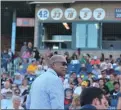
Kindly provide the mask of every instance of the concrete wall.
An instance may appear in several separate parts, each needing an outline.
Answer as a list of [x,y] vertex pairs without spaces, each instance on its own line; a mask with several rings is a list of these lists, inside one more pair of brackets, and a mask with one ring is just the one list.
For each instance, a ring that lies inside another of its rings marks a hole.
[[[121,50],[117,51],[113,50],[81,50],[81,54],[86,53],[87,55],[87,53],[91,55],[91,56],[95,56],[95,55],[99,57],[100,59],[101,53],[104,53],[105,57],[109,57],[110,54],[113,55],[114,58],[118,58],[120,56],[121,52]],[[63,54],[67,51],[70,53],[71,56],[75,51],[76,53],[76,50],[52,50],[53,51],[51,52],[58,51],[59,54]],[[48,50],[39,50],[41,54],[43,54]]]

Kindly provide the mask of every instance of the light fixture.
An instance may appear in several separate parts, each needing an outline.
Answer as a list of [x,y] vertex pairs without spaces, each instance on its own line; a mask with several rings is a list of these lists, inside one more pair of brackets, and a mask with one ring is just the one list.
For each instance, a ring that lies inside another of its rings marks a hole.
[[66,29],[69,30],[70,28],[68,24],[64,22],[63,24]]
[[99,24],[94,24],[97,30],[99,29]]

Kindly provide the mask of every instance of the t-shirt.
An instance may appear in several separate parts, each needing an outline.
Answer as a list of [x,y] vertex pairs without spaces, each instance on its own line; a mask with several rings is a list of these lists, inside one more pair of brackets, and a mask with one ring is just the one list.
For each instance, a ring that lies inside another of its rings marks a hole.
[[3,94],[10,91],[12,92],[12,91],[9,87],[8,89],[4,88],[2,89],[1,90],[1,94]]
[[30,64],[27,69],[27,71],[32,73],[33,74],[34,74],[38,67],[36,66],[38,65],[34,65]]
[[106,84],[107,88],[108,86],[109,91],[110,91],[114,90],[114,86],[112,82],[110,81],[109,80]]

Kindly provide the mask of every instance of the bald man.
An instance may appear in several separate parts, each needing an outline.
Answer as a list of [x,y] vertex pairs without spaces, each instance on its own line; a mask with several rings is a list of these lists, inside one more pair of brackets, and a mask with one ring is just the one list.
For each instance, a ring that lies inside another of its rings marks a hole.
[[41,75],[37,78],[36,79],[33,83],[30,91],[29,98],[29,102],[30,106],[26,109],[64,109],[64,90],[62,80],[58,77],[60,76],[64,76],[66,72],[67,68],[67,63],[65,57],[61,55],[55,55],[51,57],[49,63],[49,69],[45,73]]

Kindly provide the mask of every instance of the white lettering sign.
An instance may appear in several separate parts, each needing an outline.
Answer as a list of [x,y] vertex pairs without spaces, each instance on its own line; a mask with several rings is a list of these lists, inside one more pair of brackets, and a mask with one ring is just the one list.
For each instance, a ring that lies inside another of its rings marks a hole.
[[92,16],[92,11],[88,8],[82,8],[84,9],[80,10],[80,15],[81,19],[85,20],[89,20]]
[[101,8],[98,8],[94,10],[93,13],[93,17],[97,20],[103,20],[105,17],[105,10]]
[[49,18],[49,13],[48,9],[43,8],[41,9],[37,12],[37,15],[40,20],[45,20]]
[[66,8],[64,15],[65,13],[65,18],[68,20],[73,20],[77,17],[77,13],[75,9],[73,8],[68,8],[67,10]]
[[51,15],[52,19],[56,20],[60,20],[61,19],[63,15],[63,11],[59,8],[56,8],[51,11]]

